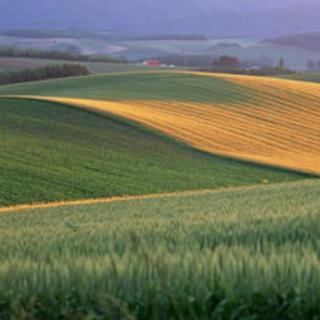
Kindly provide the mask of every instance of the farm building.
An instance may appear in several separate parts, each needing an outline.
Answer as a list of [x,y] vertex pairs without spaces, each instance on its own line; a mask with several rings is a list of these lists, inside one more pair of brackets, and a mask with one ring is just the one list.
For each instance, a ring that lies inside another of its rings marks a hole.
[[143,65],[151,67],[160,67],[161,65],[161,61],[153,59],[154,60],[145,60],[143,63]]

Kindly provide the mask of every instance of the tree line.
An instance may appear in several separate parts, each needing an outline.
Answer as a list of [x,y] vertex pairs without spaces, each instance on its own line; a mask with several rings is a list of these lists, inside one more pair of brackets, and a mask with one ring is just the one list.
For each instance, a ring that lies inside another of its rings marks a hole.
[[239,74],[258,75],[269,75],[290,74],[295,72],[289,69],[285,66],[285,62],[284,58],[280,58],[277,64],[267,63],[259,63],[255,61],[243,61],[236,57],[232,56],[225,55],[217,57],[213,57],[208,55],[172,55],[158,59],[162,61],[161,62],[169,65],[173,65],[185,67],[190,67],[198,69],[202,71],[214,72],[229,73]]
[[109,40],[111,35],[104,33],[98,33],[87,31],[75,30],[53,29],[55,30],[45,29],[40,30],[38,29],[11,29],[7,30],[0,30],[0,35],[11,37],[23,38],[42,39],[49,39],[47,38],[53,39],[57,38],[80,39],[90,39]]
[[30,48],[22,49],[14,47],[0,47],[0,57],[25,58],[33,58],[44,59],[59,60],[72,61],[93,62],[116,63],[127,63],[128,61],[123,59],[119,59],[102,56],[89,55],[85,55],[74,52],[59,51],[53,50],[41,50]]
[[7,84],[33,81],[67,77],[89,75],[91,72],[86,66],[78,64],[64,64],[60,65],[55,65],[42,67],[34,69],[26,69],[21,71],[8,73],[0,76],[0,84]]
[[252,75],[257,76],[269,76],[276,75],[291,74],[296,72],[286,67],[285,64],[285,60],[282,56],[276,65],[253,65],[248,62],[243,62],[239,59],[235,57],[229,56],[221,56],[213,62],[212,66],[208,68],[204,71],[218,72],[238,74]]

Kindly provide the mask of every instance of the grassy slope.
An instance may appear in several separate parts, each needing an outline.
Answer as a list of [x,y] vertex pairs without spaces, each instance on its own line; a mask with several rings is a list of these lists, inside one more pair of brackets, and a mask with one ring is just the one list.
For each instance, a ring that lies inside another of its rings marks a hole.
[[80,104],[88,108],[93,107],[104,112],[110,112],[150,126],[202,150],[206,151],[273,165],[316,173],[320,172],[319,159],[320,150],[319,131],[319,85],[278,79],[218,74],[164,72],[140,73],[125,73],[76,78],[0,87],[0,94],[19,94],[99,99],[127,103],[123,106],[107,106],[99,101],[62,101],[66,103]]
[[[140,319],[247,319],[250,315],[255,319],[309,319],[320,313],[319,302],[320,271],[319,250],[319,182],[313,181],[217,192],[105,204],[95,204],[61,208],[43,209],[0,215],[0,279],[11,279],[0,283],[0,315],[10,312],[20,319],[23,312],[33,314],[32,319],[59,319],[62,311],[66,319],[80,318],[89,313],[107,317],[108,312],[122,313],[128,305],[130,313]],[[120,318],[130,319],[128,315]]]
[[117,101],[122,100],[162,100],[205,102],[226,102],[231,100],[238,101],[245,101],[250,91],[245,89],[241,85],[233,84],[222,79],[217,79],[210,77],[200,77],[189,74],[182,74],[166,72],[156,72],[152,73],[121,73],[117,74],[82,77],[29,83],[5,86],[0,86],[0,94],[17,94],[72,97],[113,100]]
[[67,107],[41,102],[19,101],[0,99],[0,157],[1,179],[0,206],[24,203],[86,198],[106,197],[118,195],[142,194],[191,189],[213,188],[260,183],[265,180],[272,182],[303,178],[301,175],[241,163],[203,154],[141,129],[94,114]]
[[199,73],[155,72],[150,73],[140,72],[138,73],[124,73],[40,82],[0,87],[0,94],[20,94],[50,96],[61,96],[119,101],[124,101],[128,104],[121,106],[105,106],[99,101],[61,101],[65,103],[80,104],[87,107],[101,108],[103,112],[110,112],[154,128],[205,151],[273,165],[316,173],[320,172],[319,161],[320,143],[318,138],[319,132],[319,85],[278,79],[230,75],[219,75]]

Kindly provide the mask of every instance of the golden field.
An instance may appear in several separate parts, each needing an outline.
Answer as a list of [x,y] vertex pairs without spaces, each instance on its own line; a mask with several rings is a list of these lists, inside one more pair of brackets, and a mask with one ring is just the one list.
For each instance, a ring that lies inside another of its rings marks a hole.
[[45,100],[72,105],[92,110],[101,113],[108,113],[135,121],[171,136],[203,151],[302,171],[319,174],[320,170],[320,85],[311,83],[286,80],[257,77],[194,72],[193,75],[219,78],[235,83],[249,90],[244,90],[244,94],[249,94],[247,101],[234,101],[219,103],[202,103],[179,101],[137,100],[114,102],[100,100],[44,96],[40,97],[30,96],[22,96],[28,98]]

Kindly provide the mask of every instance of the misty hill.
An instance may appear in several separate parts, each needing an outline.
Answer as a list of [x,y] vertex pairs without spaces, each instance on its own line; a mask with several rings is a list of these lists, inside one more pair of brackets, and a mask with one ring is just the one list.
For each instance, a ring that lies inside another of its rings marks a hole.
[[164,0],[160,1],[140,0],[71,0],[67,1],[61,0],[31,0],[27,3],[19,0],[0,0],[0,28],[4,29],[23,28],[44,28],[48,29],[61,28],[99,29],[121,32],[144,33],[176,33],[203,34],[213,36],[270,37],[278,36],[290,33],[297,33],[314,32],[320,29],[320,22],[318,15],[320,5],[314,0],[306,0],[303,5],[299,5],[299,0],[285,0],[281,2],[272,0],[266,4],[253,0],[245,0],[241,2],[234,0],[227,0],[223,2],[218,0]]
[[264,42],[266,42],[279,45],[290,46],[305,49],[311,50],[320,51],[320,32],[318,33],[298,34],[294,34],[267,40]]

